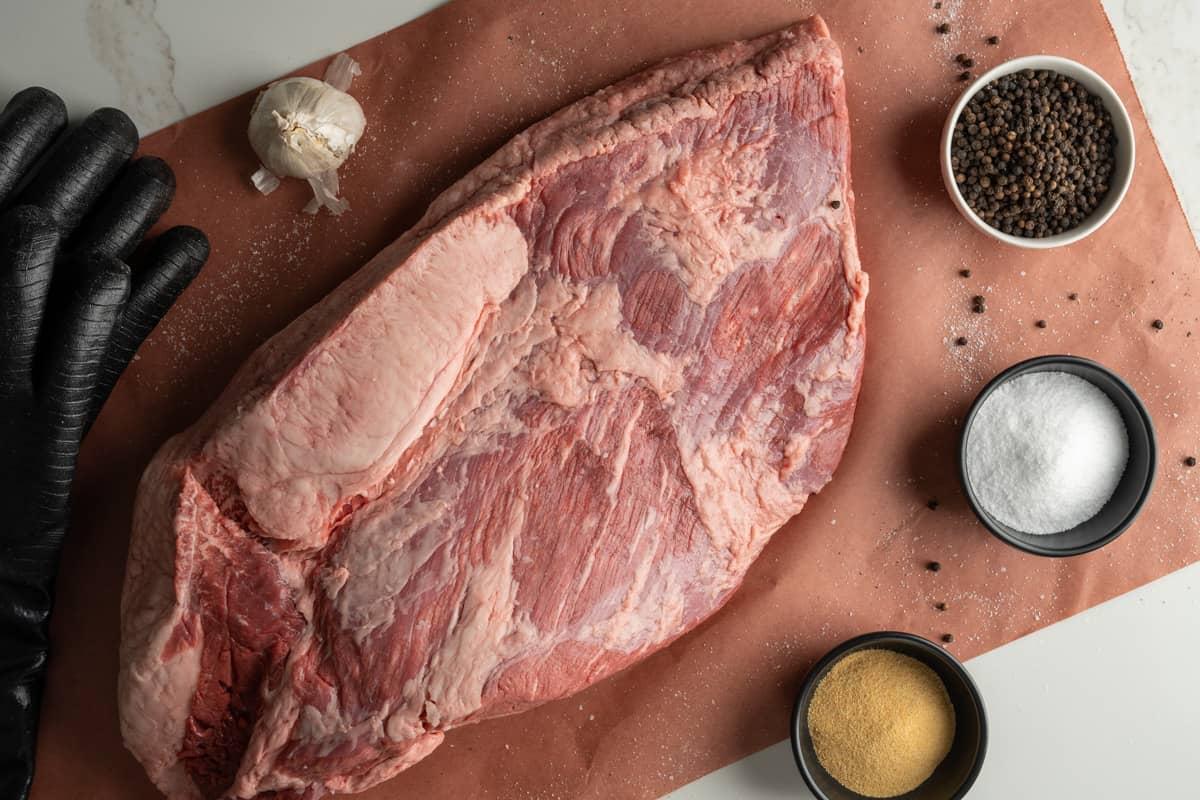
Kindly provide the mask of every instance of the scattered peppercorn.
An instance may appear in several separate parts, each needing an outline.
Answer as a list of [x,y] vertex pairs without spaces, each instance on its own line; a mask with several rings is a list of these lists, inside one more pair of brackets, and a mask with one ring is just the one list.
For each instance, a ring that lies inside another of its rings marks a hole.
[[1000,40],[998,36],[995,35],[987,36],[986,43],[993,46],[998,45]]
[[972,273],[970,269],[961,269],[959,272],[960,276],[964,278],[970,278]]
[[841,207],[841,202],[838,200],[832,200],[829,205],[832,209],[836,210]]
[[857,52],[861,54],[865,52],[864,48],[862,46],[858,46],[857,48]]
[[951,30],[949,23],[943,22],[936,27],[936,32],[940,34],[948,34]]
[[941,564],[936,561],[932,561],[927,563],[926,567],[929,571],[934,572],[938,572],[941,568]]
[[964,71],[958,74],[957,79],[962,82],[967,81],[971,79],[971,73],[968,71]]
[[930,499],[927,504],[927,507],[931,510],[936,510],[939,506],[939,501],[936,499]]
[[950,633],[946,633],[942,635],[941,639],[943,642],[948,644],[954,642],[954,635]]
[[1151,323],[1153,328],[1157,330],[1161,330],[1165,327],[1165,323],[1160,319],[1156,319]]
[[1078,295],[1076,292],[1072,292],[1068,295],[1068,299],[1072,301],[1077,301],[1078,299]]
[[1184,464],[1188,467],[1194,467],[1197,463],[1197,459],[1193,456],[1189,456],[1184,459]]
[[967,204],[989,225],[1006,234],[1027,238],[1043,238],[1074,228],[1095,211],[1107,193],[1115,164],[1116,137],[1111,116],[1101,101],[1073,79],[1052,71],[1027,69],[995,79],[971,98],[953,127],[951,163],[957,183]]
[[936,610],[941,611],[946,611],[948,606],[944,601],[940,601],[935,604]]
[[960,336],[955,339],[955,346],[964,346],[968,343],[968,339],[964,336]]
[[1036,327],[1043,329],[1047,327],[1047,321],[1043,319],[1036,320]]

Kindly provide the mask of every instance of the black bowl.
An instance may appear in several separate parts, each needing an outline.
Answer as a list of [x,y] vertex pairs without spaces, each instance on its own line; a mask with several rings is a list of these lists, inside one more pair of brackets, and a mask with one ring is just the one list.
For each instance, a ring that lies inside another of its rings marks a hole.
[[955,736],[950,752],[928,779],[915,789],[901,796],[905,800],[957,800],[967,793],[981,770],[987,745],[987,726],[985,709],[979,690],[962,664],[943,648],[919,636],[902,632],[884,631],[863,635],[844,642],[825,655],[808,673],[796,699],[791,722],[791,742],[793,754],[802,777],[817,800],[862,800],[863,796],[840,785],[818,762],[807,725],[808,708],[816,687],[838,660],[854,651],[866,649],[886,649],[917,659],[932,668],[943,682],[956,712]]
[[[1007,544],[1032,554],[1054,557],[1072,556],[1092,551],[1114,540],[1133,522],[1149,496],[1154,480],[1157,456],[1156,439],[1151,419],[1143,403],[1131,387],[1113,371],[1091,360],[1067,355],[1052,355],[1033,358],[1009,367],[990,381],[975,399],[964,421],[959,446],[959,474],[968,503],[984,527]],[[1117,407],[1124,421],[1129,443],[1129,459],[1124,473],[1111,498],[1096,515],[1071,529],[1056,534],[1031,534],[1017,530],[992,517],[980,504],[972,488],[966,468],[966,449],[971,427],[978,410],[986,399],[999,385],[1018,375],[1049,371],[1066,372],[1087,380],[1105,393]]]

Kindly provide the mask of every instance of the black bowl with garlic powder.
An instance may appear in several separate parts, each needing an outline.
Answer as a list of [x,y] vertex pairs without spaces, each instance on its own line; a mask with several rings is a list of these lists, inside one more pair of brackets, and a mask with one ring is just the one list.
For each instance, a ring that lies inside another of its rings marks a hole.
[[[987,744],[986,716],[980,693],[962,664],[943,648],[914,634],[887,631],[863,635],[842,644],[823,657],[807,675],[795,703],[791,724],[792,751],[804,781],[818,800],[857,800],[864,797],[905,797],[909,800],[957,800],[971,788],[981,768]],[[894,728],[919,729],[920,735],[897,735]],[[903,715],[902,725],[888,725],[887,715]]]

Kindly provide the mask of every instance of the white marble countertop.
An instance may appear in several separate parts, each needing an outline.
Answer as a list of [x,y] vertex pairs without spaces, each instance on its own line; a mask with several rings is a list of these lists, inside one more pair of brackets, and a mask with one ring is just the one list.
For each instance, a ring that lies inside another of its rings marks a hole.
[[[992,737],[986,764],[971,796],[983,800],[1026,798],[1088,799],[1200,797],[1193,753],[1200,710],[1200,685],[1193,666],[1200,661],[1200,565],[1193,566],[968,662],[987,700]],[[34,82],[53,87],[65,96],[74,117],[104,104],[129,109],[144,134],[229,98],[304,63],[336,51],[409,20],[439,4],[438,0],[206,0],[0,0],[0,99]],[[1195,233],[1200,231],[1200,31],[1200,4],[1194,0],[1104,0],[1152,128]],[[784,742],[673,792],[672,800],[762,799],[807,797]]]

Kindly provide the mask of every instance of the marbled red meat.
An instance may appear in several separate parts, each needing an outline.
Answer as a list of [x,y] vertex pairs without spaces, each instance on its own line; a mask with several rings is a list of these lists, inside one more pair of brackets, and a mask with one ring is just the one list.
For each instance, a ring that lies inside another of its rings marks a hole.
[[158,785],[173,798],[308,798],[369,787],[423,758],[457,725],[515,712],[579,690],[661,648],[721,607],[770,536],[831,478],[849,432],[863,364],[866,279],[856,254],[849,173],[849,134],[840,54],[816,17],[774,34],[675,58],[573,104],[522,133],[436,200],[420,223],[251,357],[213,408],[193,428],[167,442],[147,470],[139,493],[124,597],[120,697],[124,738]]

